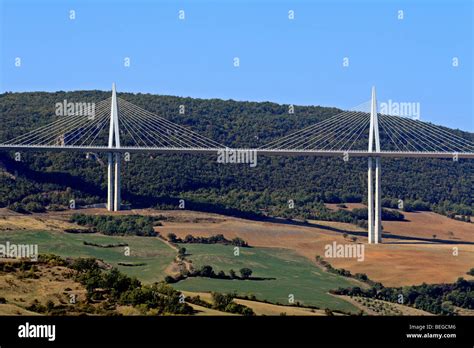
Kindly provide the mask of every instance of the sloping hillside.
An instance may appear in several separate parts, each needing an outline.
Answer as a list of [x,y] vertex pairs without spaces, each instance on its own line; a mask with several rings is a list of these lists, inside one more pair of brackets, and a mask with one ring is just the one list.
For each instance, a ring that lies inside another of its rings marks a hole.
[[[123,199],[136,207],[159,205],[164,208],[176,207],[180,198],[186,199],[186,208],[200,210],[242,215],[266,214],[283,217],[313,218],[349,221],[350,217],[342,216],[336,217],[321,203],[364,202],[366,194],[366,160],[353,158],[347,163],[335,158],[285,158],[271,158],[260,156],[256,168],[243,165],[219,165],[214,156],[164,155],[133,155],[131,161],[123,163]],[[278,104],[195,99],[153,95],[123,93],[120,97],[231,147],[258,146],[334,115],[340,111],[333,108],[295,106],[295,114],[288,114],[288,106]],[[72,197],[80,204],[105,202],[105,175],[104,158],[67,153],[22,153],[22,162],[14,162],[10,153],[0,152],[0,207],[17,202],[36,202],[43,206],[66,205]],[[443,213],[470,214],[472,210],[472,174],[474,170],[474,161],[462,160],[458,162],[438,159],[382,159],[383,173],[382,190],[385,199],[410,201],[419,200]],[[54,120],[55,104],[64,100],[91,102],[108,98],[110,93],[99,91],[78,91],[80,92],[32,93],[8,93],[0,95],[0,120],[5,127],[0,127],[0,143]],[[473,140],[474,134],[450,130],[460,136]],[[179,114],[179,105],[185,105],[185,115]],[[296,203],[294,209],[287,208],[290,199]],[[43,192],[55,192],[45,196]]]

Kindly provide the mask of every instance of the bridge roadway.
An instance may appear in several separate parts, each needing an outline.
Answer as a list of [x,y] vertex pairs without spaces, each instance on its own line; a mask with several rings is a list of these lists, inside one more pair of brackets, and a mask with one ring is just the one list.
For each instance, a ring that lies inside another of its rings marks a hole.
[[325,156],[342,157],[347,154],[349,158],[354,157],[372,157],[395,158],[447,158],[452,159],[456,156],[460,159],[474,159],[474,153],[470,153],[462,152],[458,153],[454,152],[419,152],[387,151],[371,152],[359,150],[344,151],[342,150],[309,150],[287,149],[242,148],[179,148],[157,147],[118,147],[96,146],[68,146],[34,145],[16,145],[0,144],[0,150],[13,151],[63,151],[84,152],[107,153],[149,153],[172,154],[208,154],[217,155],[219,151],[227,150],[252,151],[256,151],[257,155],[272,156]]

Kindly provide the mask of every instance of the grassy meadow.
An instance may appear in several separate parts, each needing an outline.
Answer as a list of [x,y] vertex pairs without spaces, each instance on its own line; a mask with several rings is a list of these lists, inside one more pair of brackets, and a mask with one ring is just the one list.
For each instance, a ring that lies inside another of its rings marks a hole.
[[222,292],[236,292],[242,295],[255,295],[258,300],[267,300],[274,303],[289,304],[289,298],[290,294],[294,295],[294,301],[302,304],[347,311],[356,312],[356,308],[352,305],[327,293],[330,289],[355,285],[352,281],[337,275],[324,272],[305,258],[296,254],[292,250],[273,248],[240,248],[240,256],[234,256],[234,247],[222,245],[183,244],[187,251],[187,258],[193,261],[194,268],[198,268],[203,265],[211,265],[216,273],[222,270],[228,275],[231,268],[238,274],[241,268],[250,268],[253,272],[252,277],[275,278],[266,280],[234,280],[203,278],[189,278],[174,284],[175,289],[197,292],[215,291]]
[[[154,237],[118,236],[108,236],[97,234],[74,234],[59,232],[37,231],[5,231],[0,234],[0,243],[8,242],[18,244],[38,244],[38,251],[40,254],[45,253],[51,253],[65,257],[92,257],[100,259],[116,267],[121,271],[131,276],[135,276],[145,283],[151,283],[162,280],[165,276],[165,270],[167,266],[171,264],[176,254],[177,253],[158,238]],[[124,247],[103,248],[94,246],[84,245],[84,241],[99,244],[110,244],[127,243],[130,250],[130,256],[125,256],[125,252]],[[121,262],[133,264],[138,263],[144,263],[147,265],[139,266],[121,266],[117,264]]]

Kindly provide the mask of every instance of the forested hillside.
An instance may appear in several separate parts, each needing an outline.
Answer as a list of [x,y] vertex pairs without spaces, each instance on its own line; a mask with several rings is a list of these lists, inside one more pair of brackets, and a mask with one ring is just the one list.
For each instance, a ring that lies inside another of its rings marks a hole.
[[[314,217],[324,218],[329,214],[322,202],[363,202],[366,198],[366,159],[350,159],[349,163],[337,158],[305,157],[258,157],[258,165],[254,168],[240,164],[217,164],[217,156],[201,155],[132,155],[131,160],[123,163],[122,198],[133,206],[155,206],[177,208],[179,199],[185,199],[185,208],[216,211],[237,214],[268,214],[274,216],[307,218]],[[120,97],[230,147],[256,147],[338,113],[339,109],[318,107],[295,107],[295,114],[288,114],[288,105],[217,100],[206,100],[144,94],[132,94],[122,93]],[[79,205],[105,201],[106,169],[101,161],[106,160],[103,155],[86,158],[84,154],[27,152],[22,154],[22,162],[14,162],[12,153],[0,152],[0,206],[16,205],[19,210],[61,209],[73,197]],[[447,214],[472,215],[474,161],[433,159],[383,159],[382,191],[386,206],[393,205],[399,198],[408,203],[416,201],[417,206]],[[36,93],[8,93],[0,95],[0,143],[55,120],[55,103],[64,101],[97,102],[110,96],[110,92],[94,91]],[[452,130],[458,135],[474,141],[474,134]],[[185,105],[186,111],[184,115],[179,114],[179,105]],[[289,208],[288,200],[294,200],[294,209]]]

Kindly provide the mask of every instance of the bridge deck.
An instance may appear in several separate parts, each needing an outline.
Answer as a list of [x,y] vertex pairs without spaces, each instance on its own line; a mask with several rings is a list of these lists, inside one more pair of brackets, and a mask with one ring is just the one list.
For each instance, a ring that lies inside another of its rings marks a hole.
[[130,147],[110,148],[106,146],[62,146],[30,145],[16,145],[0,144],[0,150],[33,151],[67,151],[80,152],[113,153],[117,152],[122,153],[128,152],[133,153],[187,154],[208,154],[217,155],[219,151],[227,150],[252,151],[256,151],[258,155],[271,156],[329,156],[342,157],[347,154],[350,157],[374,157],[397,158],[448,158],[452,159],[454,157],[471,159],[474,158],[474,153],[470,153],[462,152],[458,153],[452,152],[418,152],[386,151],[372,152],[357,150],[342,151],[338,150],[331,151],[327,150],[303,150],[281,149],[249,148],[182,148],[148,147]]

